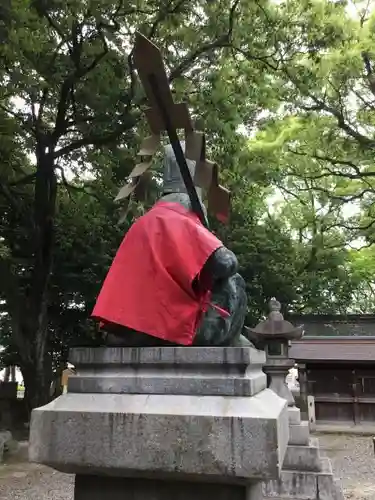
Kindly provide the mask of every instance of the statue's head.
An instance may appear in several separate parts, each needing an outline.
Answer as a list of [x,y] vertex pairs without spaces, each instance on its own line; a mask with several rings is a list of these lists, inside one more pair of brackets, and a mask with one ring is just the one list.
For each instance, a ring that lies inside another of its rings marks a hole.
[[[180,203],[185,206],[190,208],[190,202],[184,182],[172,147],[169,143],[164,149],[163,174],[163,196]],[[194,181],[196,166],[196,162],[186,158],[186,162],[193,180]],[[207,220],[207,211],[202,200],[203,192],[202,188],[196,186],[196,191],[202,207],[204,214]],[[181,140],[180,144],[183,151],[185,154],[185,142]]]
[[[171,144],[168,144],[164,149],[163,178],[163,190],[164,194],[177,193],[187,193],[187,191]],[[186,158],[186,162],[193,180],[194,181],[196,165],[195,161]],[[197,187],[196,186],[197,193],[200,198],[202,197],[202,189]],[[185,153],[185,141],[181,141],[180,143],[183,152]]]
[[[187,165],[196,188],[196,192],[207,220],[207,211],[203,199],[207,202],[208,209],[212,215],[216,216],[219,221],[227,223],[229,218],[230,202],[230,192],[219,184],[218,177],[218,164],[205,159],[203,145],[200,157],[197,161],[185,158]],[[191,209],[190,199],[185,186],[172,146],[169,144],[164,147],[163,172],[163,200],[180,203],[188,209]],[[137,164],[129,175],[126,183],[120,190],[114,201],[126,199],[134,192],[138,200],[142,198],[147,176],[143,177],[152,164],[152,156],[157,152],[161,137],[153,135],[143,141],[139,155],[148,159]],[[181,148],[185,155],[186,143],[181,141]],[[197,142],[192,144],[197,150]]]

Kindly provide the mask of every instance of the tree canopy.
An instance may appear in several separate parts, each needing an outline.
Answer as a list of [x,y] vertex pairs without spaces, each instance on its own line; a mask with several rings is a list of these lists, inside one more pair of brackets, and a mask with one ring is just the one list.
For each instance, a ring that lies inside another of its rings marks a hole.
[[120,210],[112,200],[134,164],[139,141],[148,131],[142,112],[146,102],[134,70],[131,53],[135,30],[140,30],[161,48],[176,101],[187,100],[193,116],[204,122],[210,156],[220,164],[222,181],[233,192],[233,212],[229,227],[213,225],[225,243],[237,254],[246,283],[249,301],[248,323],[257,323],[270,297],[277,296],[287,311],[314,313],[374,312],[373,244],[375,239],[374,185],[375,13],[372,3],[319,0],[296,0],[276,2],[265,0],[160,0],[129,2],[121,0],[14,0],[0,8],[0,302],[0,336],[6,348],[2,362],[21,366],[30,408],[46,401],[52,372],[66,359],[68,347],[79,339],[95,336],[95,329],[88,318],[103,279],[120,241],[133,219],[155,199],[159,187],[151,178],[145,207],[134,202],[119,225]]

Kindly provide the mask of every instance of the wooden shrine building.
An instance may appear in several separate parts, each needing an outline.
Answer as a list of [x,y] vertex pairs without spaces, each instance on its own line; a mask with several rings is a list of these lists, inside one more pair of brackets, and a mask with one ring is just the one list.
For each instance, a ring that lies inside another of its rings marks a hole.
[[307,395],[313,395],[315,402],[315,415],[317,424],[331,424],[335,423],[348,425],[369,424],[375,425],[375,315],[359,315],[333,316],[314,315],[310,316],[293,316],[289,318],[295,325],[304,324],[304,337],[300,340],[292,342],[290,357],[296,360],[298,367],[298,377],[300,388],[300,405],[303,412],[307,412]]

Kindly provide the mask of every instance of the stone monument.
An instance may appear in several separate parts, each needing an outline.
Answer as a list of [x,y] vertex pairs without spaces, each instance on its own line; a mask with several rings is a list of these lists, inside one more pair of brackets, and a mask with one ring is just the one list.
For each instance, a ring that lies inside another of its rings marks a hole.
[[[174,104],[159,50],[139,33],[134,50],[134,62],[150,105],[146,113],[152,134],[144,140],[139,155],[145,159],[135,167],[118,198],[123,199],[135,191],[161,142],[161,134],[167,131],[169,143],[164,150],[164,178],[162,198],[154,207],[136,221],[126,234],[108,273],[92,314],[107,334],[104,348],[76,348],[70,352],[70,362],[75,366],[76,376],[69,378],[67,393],[32,413],[29,451],[31,460],[76,475],[74,500],[195,500],[204,499],[259,500],[262,496],[261,481],[278,479],[289,439],[287,402],[267,387],[266,376],[262,370],[266,354],[255,349],[242,333],[247,303],[244,281],[237,271],[237,258],[208,228],[205,205],[222,221],[228,218],[229,192],[218,184],[218,166],[205,158],[205,138],[203,133],[195,131],[186,104]],[[186,141],[180,141],[175,129],[184,129]]]
[[267,319],[259,323],[255,329],[246,328],[246,336],[257,345],[265,349],[267,359],[263,369],[268,377],[268,387],[288,402],[289,427],[289,441],[283,464],[280,478],[263,482],[263,494],[265,498],[281,499],[340,500],[344,498],[341,488],[334,478],[330,460],[320,456],[318,439],[310,438],[308,421],[301,421],[300,409],[296,407],[294,398],[286,382],[286,377],[290,368],[294,366],[294,361],[289,358],[289,342],[303,337],[303,327],[294,327],[290,322],[286,321],[281,313],[281,304],[275,299],[270,299],[270,313]]
[[[247,311],[247,298],[244,280],[238,272],[238,258],[209,230],[208,211],[222,223],[228,223],[230,211],[230,192],[219,184],[217,163],[206,159],[206,136],[192,119],[187,103],[174,103],[160,50],[141,34],[137,32],[133,55],[133,61],[150,107],[145,112],[151,135],[143,140],[137,157],[141,162],[136,164],[115,200],[119,202],[137,196],[137,189],[154,162],[152,157],[163,147],[161,197],[147,213],[135,221],[125,236],[111,265],[96,302],[92,315],[99,323],[107,346],[124,347],[169,346],[177,345],[212,346],[250,346],[249,341],[244,336],[242,331]],[[162,135],[168,135],[169,144],[163,146]],[[184,135],[184,141],[178,134]]]
[[32,412],[29,455],[31,461],[47,465],[60,471],[75,474],[75,500],[126,500],[186,500],[203,498],[257,500],[262,498],[261,481],[278,479],[288,440],[288,415],[285,400],[266,387],[266,378],[262,370],[265,354],[251,347],[150,347],[136,348],[105,347],[101,348],[75,348],[70,355],[70,361],[76,368],[76,376],[69,378],[68,392],[47,405]]

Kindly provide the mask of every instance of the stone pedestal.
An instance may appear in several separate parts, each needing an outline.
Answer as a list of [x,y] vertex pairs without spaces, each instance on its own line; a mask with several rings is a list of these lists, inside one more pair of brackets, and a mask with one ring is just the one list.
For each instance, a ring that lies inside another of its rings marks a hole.
[[275,500],[281,499],[300,500],[344,500],[344,498],[341,487],[338,482],[334,479],[330,459],[320,456],[319,444],[318,440],[310,437],[308,421],[301,421],[301,416],[299,408],[295,407],[288,407],[290,427],[290,435],[289,442],[285,456],[281,474],[279,479],[268,481],[263,484],[263,497]]
[[318,440],[310,438],[308,422],[302,422],[300,409],[295,406],[294,398],[286,382],[286,377],[289,370],[294,365],[294,361],[289,358],[289,340],[301,338],[303,331],[302,327],[295,327],[283,318],[281,311],[281,304],[275,299],[270,300],[270,313],[267,319],[259,323],[255,329],[248,329],[248,336],[256,342],[264,345],[268,357],[263,369],[269,378],[269,387],[280,397],[286,400],[288,405],[289,431],[289,440],[280,478],[263,482],[263,497],[275,500],[343,500],[342,490],[334,480],[330,462],[328,458],[324,459],[320,457]]
[[286,377],[289,371],[294,365],[294,361],[280,357],[275,359],[267,355],[267,360],[264,367],[264,372],[268,375],[270,380],[269,387],[272,390],[281,397],[287,401],[289,407],[295,406],[295,401],[292,393],[286,383]]
[[186,500],[202,498],[229,498],[248,500],[258,500],[261,495],[261,481],[278,478],[289,438],[286,402],[266,387],[266,377],[262,370],[265,354],[252,348],[215,348],[153,347],[149,348],[116,348],[74,349],[69,360],[76,366],[77,375],[69,378],[68,392],[46,406],[33,411],[30,434],[30,460],[50,466],[60,471],[76,474],[75,500],[98,499]]

